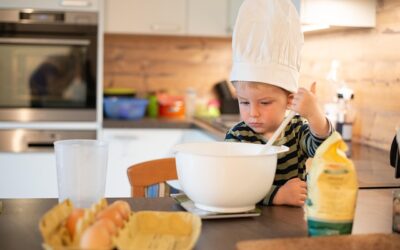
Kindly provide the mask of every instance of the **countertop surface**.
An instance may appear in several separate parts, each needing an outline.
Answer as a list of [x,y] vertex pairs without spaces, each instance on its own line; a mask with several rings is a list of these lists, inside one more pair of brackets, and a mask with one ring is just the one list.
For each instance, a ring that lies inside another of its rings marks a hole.
[[[307,236],[307,226],[304,216],[303,208],[284,206],[263,206],[261,215],[256,217],[224,219],[202,220],[202,230],[195,249],[234,249],[237,243],[244,240],[265,239],[295,237],[302,237]],[[42,249],[41,244],[42,240],[38,228],[39,220],[44,213],[57,203],[57,199],[2,199],[3,209],[0,214],[0,249]],[[394,189],[378,189],[374,190],[359,190],[352,234],[370,234],[379,233],[390,234],[392,230],[392,194]],[[154,199],[134,198],[122,198],[129,202],[133,211],[147,210],[170,211],[180,211],[183,209],[171,198],[158,198]],[[111,198],[109,202],[116,200]]]
[[[387,151],[375,148],[365,145],[357,143],[350,143],[349,145],[351,152],[351,157],[357,170],[359,185],[360,188],[383,188],[400,187],[400,179],[395,178],[394,168],[391,167],[389,163],[389,148]],[[225,115],[218,118],[196,118],[191,120],[179,119],[167,119],[147,118],[136,121],[104,120],[103,128],[166,128],[199,129],[212,136],[216,141],[223,141],[225,134],[229,128],[239,121],[239,115]]]

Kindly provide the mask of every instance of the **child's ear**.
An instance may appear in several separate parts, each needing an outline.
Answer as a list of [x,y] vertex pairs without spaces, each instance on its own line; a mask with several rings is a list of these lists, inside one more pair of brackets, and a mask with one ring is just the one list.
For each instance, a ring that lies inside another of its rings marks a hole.
[[294,93],[290,93],[289,95],[288,93],[287,102],[287,108],[288,108],[290,104],[291,104],[294,97]]

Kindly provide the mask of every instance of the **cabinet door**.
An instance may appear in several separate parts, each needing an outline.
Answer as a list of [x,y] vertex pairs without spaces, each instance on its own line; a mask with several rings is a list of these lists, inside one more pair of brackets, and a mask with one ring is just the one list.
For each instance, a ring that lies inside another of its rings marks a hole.
[[130,197],[130,185],[127,176],[127,168],[133,164],[149,160],[173,156],[172,147],[181,141],[183,133],[183,129],[104,129],[102,138],[109,143],[109,154],[106,189],[106,197]]
[[66,10],[79,11],[99,11],[101,5],[100,0],[56,0],[51,0],[29,1],[21,0],[0,0],[0,8],[5,9],[25,9],[27,8],[47,10],[63,10],[68,11]]
[[203,142],[210,142],[215,141],[217,140],[204,132],[198,129],[185,129],[183,133],[181,138],[180,143]]
[[228,14],[228,0],[188,0],[188,35],[211,36],[225,36],[229,34],[227,12]]
[[244,0],[222,0],[218,1],[208,0],[189,0],[188,13],[188,31],[189,35],[214,36],[231,36],[235,25],[237,14],[239,10],[240,6]]
[[55,157],[54,153],[48,152],[50,153],[0,153],[0,198],[54,198],[58,197],[57,176]]
[[303,24],[312,24],[347,27],[374,27],[376,20],[376,0],[348,0],[344,1],[330,0],[301,0],[301,20]]
[[300,14],[301,2],[301,0],[291,0],[294,5],[296,8],[299,14]]
[[232,34],[236,20],[239,9],[244,0],[228,0],[228,11],[227,15],[228,19],[228,24],[227,29],[229,34]]
[[154,34],[184,34],[186,31],[186,0],[114,0],[106,0],[105,7],[105,32],[114,33],[131,33]]
[[130,185],[127,176],[127,170],[132,164],[155,159],[174,156],[173,146],[180,143],[188,142],[211,141],[214,139],[199,130],[183,129],[104,129],[102,138],[109,143],[109,155],[106,188],[106,197],[130,197]]

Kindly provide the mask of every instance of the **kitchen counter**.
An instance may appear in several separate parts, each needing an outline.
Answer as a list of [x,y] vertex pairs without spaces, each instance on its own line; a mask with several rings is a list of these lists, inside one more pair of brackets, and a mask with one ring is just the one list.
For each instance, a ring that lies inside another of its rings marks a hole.
[[361,144],[357,143],[352,143],[351,148],[352,153],[350,158],[353,162],[356,168],[358,176],[359,186],[361,188],[381,188],[396,187],[400,187],[400,179],[395,179],[395,169],[390,166],[389,159],[389,150],[387,151],[375,148]]
[[[285,206],[263,206],[261,215],[257,217],[207,220],[202,220],[202,230],[195,249],[234,249],[237,242],[245,240],[296,237],[307,236],[307,226],[302,208]],[[42,249],[41,244],[42,240],[38,228],[39,219],[44,213],[57,203],[57,199],[3,199],[3,210],[0,214],[0,249]],[[381,233],[388,234],[392,232],[391,226],[392,210],[392,189],[359,190],[352,234],[368,234]],[[129,202],[133,211],[147,210],[170,211],[181,211],[182,209],[171,197],[154,199],[136,198],[123,198]]]
[[192,122],[185,119],[178,119],[156,118],[144,118],[139,120],[117,120],[105,119],[103,122],[103,128],[175,128],[173,129],[180,128],[195,128]]
[[114,128],[124,128],[124,129],[128,128],[137,129],[141,128],[152,129],[200,129],[204,132],[212,137],[218,141],[222,141],[228,128],[224,127],[221,123],[216,122],[215,123],[216,119],[196,118],[189,120],[182,118],[183,119],[160,118],[145,118],[138,120],[115,120],[105,119],[103,122],[103,128]]
[[[400,179],[394,179],[394,169],[389,164],[389,150],[387,151],[356,143],[350,143],[351,153],[351,158],[353,161],[357,170],[359,183],[359,188],[383,188],[400,187]],[[104,120],[103,128],[166,128],[199,129],[218,141],[223,141],[226,131],[241,119],[236,115],[224,115],[218,118],[196,118],[192,120],[178,119],[170,119],[146,118],[136,121]]]

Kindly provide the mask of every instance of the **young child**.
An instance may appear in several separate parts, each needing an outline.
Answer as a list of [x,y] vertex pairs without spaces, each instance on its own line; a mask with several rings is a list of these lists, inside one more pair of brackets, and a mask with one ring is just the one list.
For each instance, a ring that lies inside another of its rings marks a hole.
[[289,147],[289,151],[278,155],[278,164],[272,188],[263,201],[264,205],[284,205],[303,206],[307,193],[305,180],[305,162],[309,157],[313,157],[317,148],[332,132],[332,127],[319,106],[315,95],[316,83],[312,84],[310,90],[303,88],[298,88],[298,83],[300,63],[300,52],[303,42],[303,37],[297,12],[290,0],[245,0],[240,9],[233,35],[233,63],[231,75],[231,80],[236,89],[242,121],[229,130],[226,135],[225,140],[230,141],[265,144],[284,119],[287,110],[292,110],[298,113],[289,123],[280,137],[275,141],[274,145],[284,145]]

